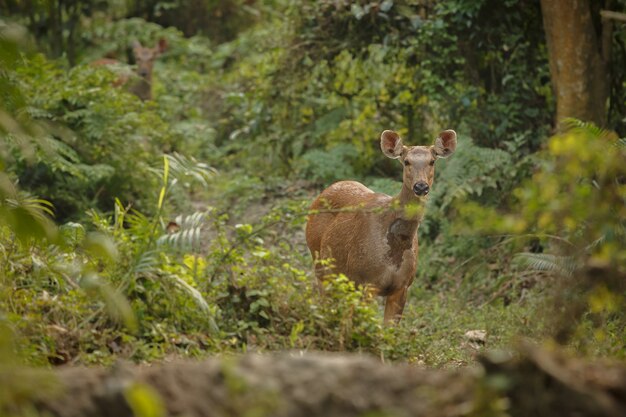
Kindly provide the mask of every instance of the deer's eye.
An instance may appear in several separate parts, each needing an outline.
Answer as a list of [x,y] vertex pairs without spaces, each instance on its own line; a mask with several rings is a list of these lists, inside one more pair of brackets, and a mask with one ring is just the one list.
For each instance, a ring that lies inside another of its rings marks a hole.
[[408,160],[405,160],[404,162],[404,166],[410,166],[410,164]]
[[429,164],[431,166],[433,166],[435,164],[435,160],[434,159],[430,161]]

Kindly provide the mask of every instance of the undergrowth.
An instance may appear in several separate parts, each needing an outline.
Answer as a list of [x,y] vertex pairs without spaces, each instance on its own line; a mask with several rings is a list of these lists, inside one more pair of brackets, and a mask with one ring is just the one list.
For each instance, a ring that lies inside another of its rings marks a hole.
[[[562,344],[591,355],[624,356],[624,288],[609,281],[583,286],[579,275],[592,260],[623,273],[624,224],[623,139],[583,123],[574,124],[574,133],[546,140],[553,97],[545,83],[548,73],[544,44],[538,39],[539,9],[514,0],[491,10],[491,2],[453,2],[422,11],[408,0],[384,13],[372,9],[368,19],[356,8],[325,2],[307,2],[304,16],[288,1],[264,23],[243,30],[233,41],[220,44],[138,19],[86,20],[80,40],[91,45],[78,55],[80,64],[71,68],[63,59],[53,61],[23,46],[21,31],[0,21],[0,288],[0,328],[22,360],[39,365],[112,363],[118,356],[142,363],[174,356],[197,357],[220,353],[291,349],[362,352],[388,360],[436,366],[468,365],[484,349],[506,348],[517,335],[539,341],[559,333],[554,318],[564,316],[570,325]],[[309,204],[321,188],[338,179],[358,179],[377,191],[396,194],[401,167],[379,154],[378,138],[382,129],[395,128],[412,144],[432,144],[433,133],[450,126],[459,133],[458,153],[439,164],[426,216],[419,230],[420,250],[418,272],[403,319],[398,326],[383,326],[381,304],[342,275],[328,281],[321,296],[302,234]],[[144,102],[114,85],[115,75],[87,63],[109,49],[121,54],[134,37],[146,43],[163,37],[171,47],[155,64],[154,100]],[[515,51],[492,49],[491,44],[516,45]],[[487,335],[477,341],[465,335],[478,329]]]

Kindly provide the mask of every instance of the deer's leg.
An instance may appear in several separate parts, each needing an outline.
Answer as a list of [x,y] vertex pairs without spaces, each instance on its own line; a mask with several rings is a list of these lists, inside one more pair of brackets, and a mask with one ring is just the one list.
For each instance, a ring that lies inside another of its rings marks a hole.
[[314,273],[316,284],[318,291],[322,296],[324,293],[323,283],[324,271],[325,268],[321,265],[320,265],[319,261],[316,257],[314,260]]
[[407,289],[409,288],[405,287],[388,296],[386,299],[384,315],[385,324],[393,320],[397,323],[401,319],[404,308],[407,298]]
[[314,274],[316,278],[317,283],[317,287],[320,293],[324,295],[324,281],[332,272],[332,265],[327,259],[323,257],[321,253],[316,251],[314,255]]

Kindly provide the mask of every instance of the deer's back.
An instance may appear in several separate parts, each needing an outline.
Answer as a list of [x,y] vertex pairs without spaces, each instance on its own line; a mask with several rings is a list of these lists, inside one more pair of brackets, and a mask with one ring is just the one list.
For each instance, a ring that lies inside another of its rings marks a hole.
[[[388,287],[387,283],[398,281],[389,274],[390,264],[388,257],[388,230],[394,218],[392,213],[381,210],[390,203],[391,197],[383,194],[375,193],[360,183],[352,181],[341,181],[330,186],[313,202],[311,209],[318,212],[309,217],[306,232],[307,244],[314,258],[319,259],[334,258],[334,270],[345,274],[359,283],[370,283],[381,289]],[[395,272],[398,267],[394,265],[391,269]],[[408,242],[410,248],[413,242]]]

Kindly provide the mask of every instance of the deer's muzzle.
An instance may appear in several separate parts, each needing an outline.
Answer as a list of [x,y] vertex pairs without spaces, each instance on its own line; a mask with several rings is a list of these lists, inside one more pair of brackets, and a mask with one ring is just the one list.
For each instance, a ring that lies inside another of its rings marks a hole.
[[429,186],[427,183],[423,182],[416,182],[418,183],[414,184],[413,189],[414,193],[418,196],[424,196],[428,194],[429,192]]

